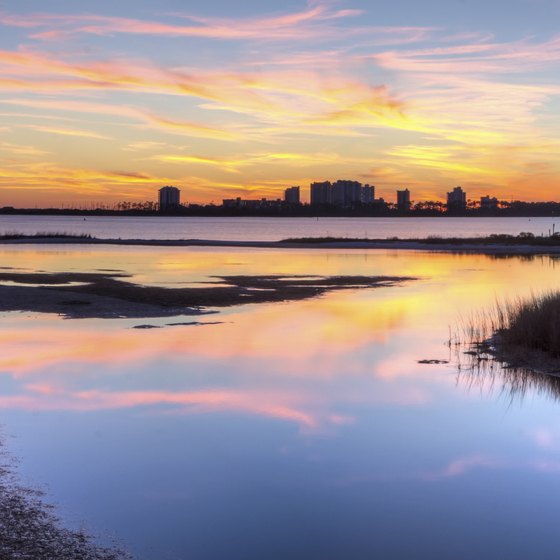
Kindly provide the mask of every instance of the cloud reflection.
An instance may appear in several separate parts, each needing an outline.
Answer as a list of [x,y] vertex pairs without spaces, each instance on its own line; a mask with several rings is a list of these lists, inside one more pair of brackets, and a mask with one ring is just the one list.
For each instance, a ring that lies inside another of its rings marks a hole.
[[[228,313],[228,322],[197,327],[173,327],[140,331],[123,327],[123,322],[67,321],[42,318],[30,328],[25,318],[13,322],[10,329],[0,329],[0,378],[11,379],[16,389],[0,397],[0,408],[21,409],[28,411],[99,411],[109,409],[148,408],[157,412],[179,414],[224,411],[245,413],[294,423],[304,431],[343,429],[355,422],[352,407],[368,403],[390,403],[400,406],[421,406],[429,399],[422,387],[401,387],[378,378],[375,365],[390,334],[406,320],[405,303],[369,301],[357,292],[341,292],[318,300],[260,307]],[[163,375],[171,387],[162,389],[157,377]],[[363,355],[371,356],[372,363],[363,362]]]

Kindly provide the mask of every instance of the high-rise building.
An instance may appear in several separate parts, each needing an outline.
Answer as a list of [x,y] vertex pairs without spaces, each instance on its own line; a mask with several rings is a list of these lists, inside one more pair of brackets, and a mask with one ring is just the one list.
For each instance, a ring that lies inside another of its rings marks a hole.
[[160,211],[164,211],[176,208],[180,205],[180,191],[178,188],[171,186],[166,186],[159,189],[159,207]]
[[292,205],[300,205],[300,186],[293,186],[285,189],[284,194],[284,203]]
[[332,184],[328,181],[323,182],[315,182],[310,185],[310,202],[312,206],[319,206],[323,205],[332,204],[333,201],[332,196]]
[[453,188],[453,191],[447,193],[447,210],[463,211],[466,210],[467,203],[466,198],[466,194],[460,186]]
[[483,196],[480,200],[480,206],[481,210],[489,211],[493,211],[497,210],[498,206],[498,199],[494,197],[487,196]]
[[364,204],[373,204],[375,200],[375,186],[367,184],[363,186],[361,193],[362,197],[361,198],[361,202]]
[[405,212],[409,211],[411,203],[410,198],[410,192],[408,188],[403,190],[397,190],[397,210],[400,212]]

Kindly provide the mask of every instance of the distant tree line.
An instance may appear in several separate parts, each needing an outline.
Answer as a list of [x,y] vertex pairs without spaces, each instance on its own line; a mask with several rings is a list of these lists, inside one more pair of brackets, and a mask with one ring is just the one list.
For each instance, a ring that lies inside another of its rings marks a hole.
[[111,205],[104,204],[57,208],[31,208],[23,209],[6,206],[0,209],[0,214],[40,214],[63,215],[134,215],[215,216],[242,216],[333,217],[395,217],[399,216],[418,217],[456,216],[537,217],[547,217],[560,216],[560,202],[498,201],[497,207],[489,210],[481,208],[479,200],[468,200],[465,209],[448,211],[444,202],[438,201],[426,201],[412,202],[409,210],[405,211],[399,210],[396,204],[377,199],[374,204],[359,204],[346,209],[330,205],[319,206],[284,204],[279,204],[263,208],[229,208],[212,204],[195,204],[181,205],[164,213],[159,211],[158,203],[151,201],[138,202],[124,201]]

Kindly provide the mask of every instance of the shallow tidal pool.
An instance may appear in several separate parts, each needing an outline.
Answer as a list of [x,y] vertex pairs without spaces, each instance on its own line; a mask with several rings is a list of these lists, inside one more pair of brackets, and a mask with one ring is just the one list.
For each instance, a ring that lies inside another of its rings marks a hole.
[[[240,274],[408,276],[418,278],[396,286],[340,291],[301,301],[231,307],[194,319],[203,324],[168,324],[194,321],[190,316],[148,320],[160,329],[133,329],[144,321],[129,319],[62,319],[54,315],[7,313],[0,315],[0,421],[7,448],[20,461],[19,472],[25,483],[44,488],[69,527],[85,527],[105,542],[115,540],[140,560],[339,559],[557,558],[557,522],[560,512],[560,403],[556,392],[537,383],[516,384],[499,367],[488,373],[463,368],[461,355],[447,344],[462,320],[502,299],[523,296],[558,287],[556,260],[548,257],[525,258],[398,251],[256,250],[197,248],[64,247],[26,245],[0,248],[0,266],[31,272],[120,270],[132,274],[132,281],[148,285],[172,286],[205,281],[214,276]],[[449,363],[420,364],[423,359]]]

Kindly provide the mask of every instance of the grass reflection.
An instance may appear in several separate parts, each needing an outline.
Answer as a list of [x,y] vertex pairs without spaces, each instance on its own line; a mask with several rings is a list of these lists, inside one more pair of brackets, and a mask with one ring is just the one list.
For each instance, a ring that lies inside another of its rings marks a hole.
[[552,400],[556,402],[560,401],[560,376],[535,371],[525,367],[512,366],[489,353],[469,350],[465,350],[466,346],[457,345],[455,355],[458,370],[457,377],[457,384],[463,386],[468,390],[478,390],[485,395],[497,395],[506,399],[510,404],[523,401],[527,395],[538,395]]

